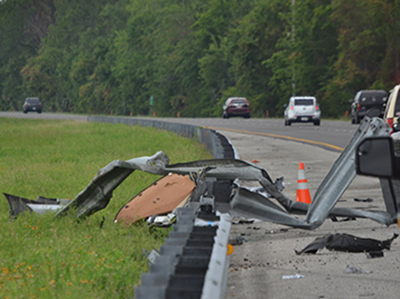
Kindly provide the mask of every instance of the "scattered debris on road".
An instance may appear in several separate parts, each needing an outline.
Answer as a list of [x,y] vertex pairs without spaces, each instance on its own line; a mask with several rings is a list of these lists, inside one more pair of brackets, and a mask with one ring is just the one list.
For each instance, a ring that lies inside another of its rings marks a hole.
[[348,234],[342,234],[339,233],[335,234],[328,234],[322,237],[317,238],[303,249],[304,250],[299,251],[295,250],[296,254],[298,255],[306,253],[316,254],[318,250],[325,248],[329,250],[335,251],[356,252],[369,252],[373,255],[377,255],[377,252],[382,252],[384,249],[389,250],[394,239],[398,238],[398,234],[394,234],[392,238],[382,241],[369,238],[362,238]]
[[304,278],[304,275],[296,274],[294,275],[286,275],[282,276],[282,279],[297,279]]
[[362,199],[358,198],[354,198],[354,201],[359,202],[371,202],[374,200],[371,198],[366,198]]
[[345,269],[344,273],[349,274],[369,274],[374,272],[369,270],[364,270],[358,267],[351,265],[347,265],[346,269]]

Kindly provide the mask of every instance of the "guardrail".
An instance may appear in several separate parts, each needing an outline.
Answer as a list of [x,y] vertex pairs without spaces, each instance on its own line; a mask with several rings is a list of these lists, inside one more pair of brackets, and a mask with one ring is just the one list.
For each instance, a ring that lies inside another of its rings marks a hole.
[[90,122],[104,122],[116,124],[121,123],[129,125],[136,125],[144,127],[152,127],[173,132],[182,137],[189,138],[197,138],[198,141],[206,146],[215,159],[234,158],[237,154],[227,138],[214,130],[188,125],[175,123],[165,122],[158,120],[123,117],[92,116],[91,115],[86,119]]
[[[172,231],[150,264],[148,273],[142,274],[141,285],[135,288],[135,299],[153,298],[164,299],[175,298],[173,299],[188,298],[193,299],[224,298],[227,282],[229,263],[229,255],[227,255],[227,248],[231,224],[230,214],[214,212],[219,200],[223,207],[223,198],[229,197],[230,188],[227,181],[205,180],[215,196],[211,200],[212,204],[210,209],[210,199],[205,204],[200,202],[189,207],[177,209],[177,219]],[[227,138],[216,131],[188,125],[164,122],[156,120],[130,118],[89,116],[87,121],[96,122],[121,123],[129,125],[149,126],[165,130],[172,131],[185,138],[197,138],[199,142],[204,144],[215,159],[234,158],[239,158],[237,152]]]
[[194,299],[199,298],[224,298],[229,264],[229,259],[227,255],[227,247],[231,222],[229,214],[214,215],[214,219],[203,220],[201,215],[197,215],[189,208],[182,208],[177,210],[177,221],[156,258],[149,268],[149,272],[142,274],[141,286],[135,288],[135,299],[162,298],[189,298]]

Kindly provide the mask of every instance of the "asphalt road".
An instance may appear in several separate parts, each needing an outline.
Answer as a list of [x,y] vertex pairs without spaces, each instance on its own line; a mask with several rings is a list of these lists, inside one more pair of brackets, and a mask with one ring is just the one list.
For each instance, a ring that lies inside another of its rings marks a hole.
[[279,138],[289,140],[305,143],[313,144],[326,149],[338,152],[342,151],[347,145],[353,136],[358,127],[357,125],[352,125],[350,121],[322,120],[320,126],[315,126],[311,123],[295,123],[290,126],[284,126],[284,120],[272,118],[249,118],[251,119],[235,118],[226,119],[218,118],[162,118],[163,121],[176,122],[198,126],[201,126],[217,130],[227,130],[240,133],[249,133],[267,137]]

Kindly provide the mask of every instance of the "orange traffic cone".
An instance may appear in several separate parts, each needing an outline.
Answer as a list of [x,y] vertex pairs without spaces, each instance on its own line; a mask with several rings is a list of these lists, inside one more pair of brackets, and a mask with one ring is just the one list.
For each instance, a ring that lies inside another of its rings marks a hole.
[[311,204],[311,198],[310,193],[308,187],[307,180],[305,174],[304,164],[300,162],[299,166],[298,177],[298,185],[297,190],[296,201],[305,203],[310,204]]

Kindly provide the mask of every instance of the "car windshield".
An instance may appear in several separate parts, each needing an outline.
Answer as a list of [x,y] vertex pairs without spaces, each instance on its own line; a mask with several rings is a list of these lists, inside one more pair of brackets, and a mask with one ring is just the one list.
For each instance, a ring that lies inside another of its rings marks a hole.
[[247,104],[246,100],[242,99],[233,99],[231,102],[231,104]]
[[313,105],[314,103],[313,99],[295,99],[295,105],[301,105],[306,106]]
[[39,99],[27,99],[27,102],[30,103],[38,103],[39,101]]

